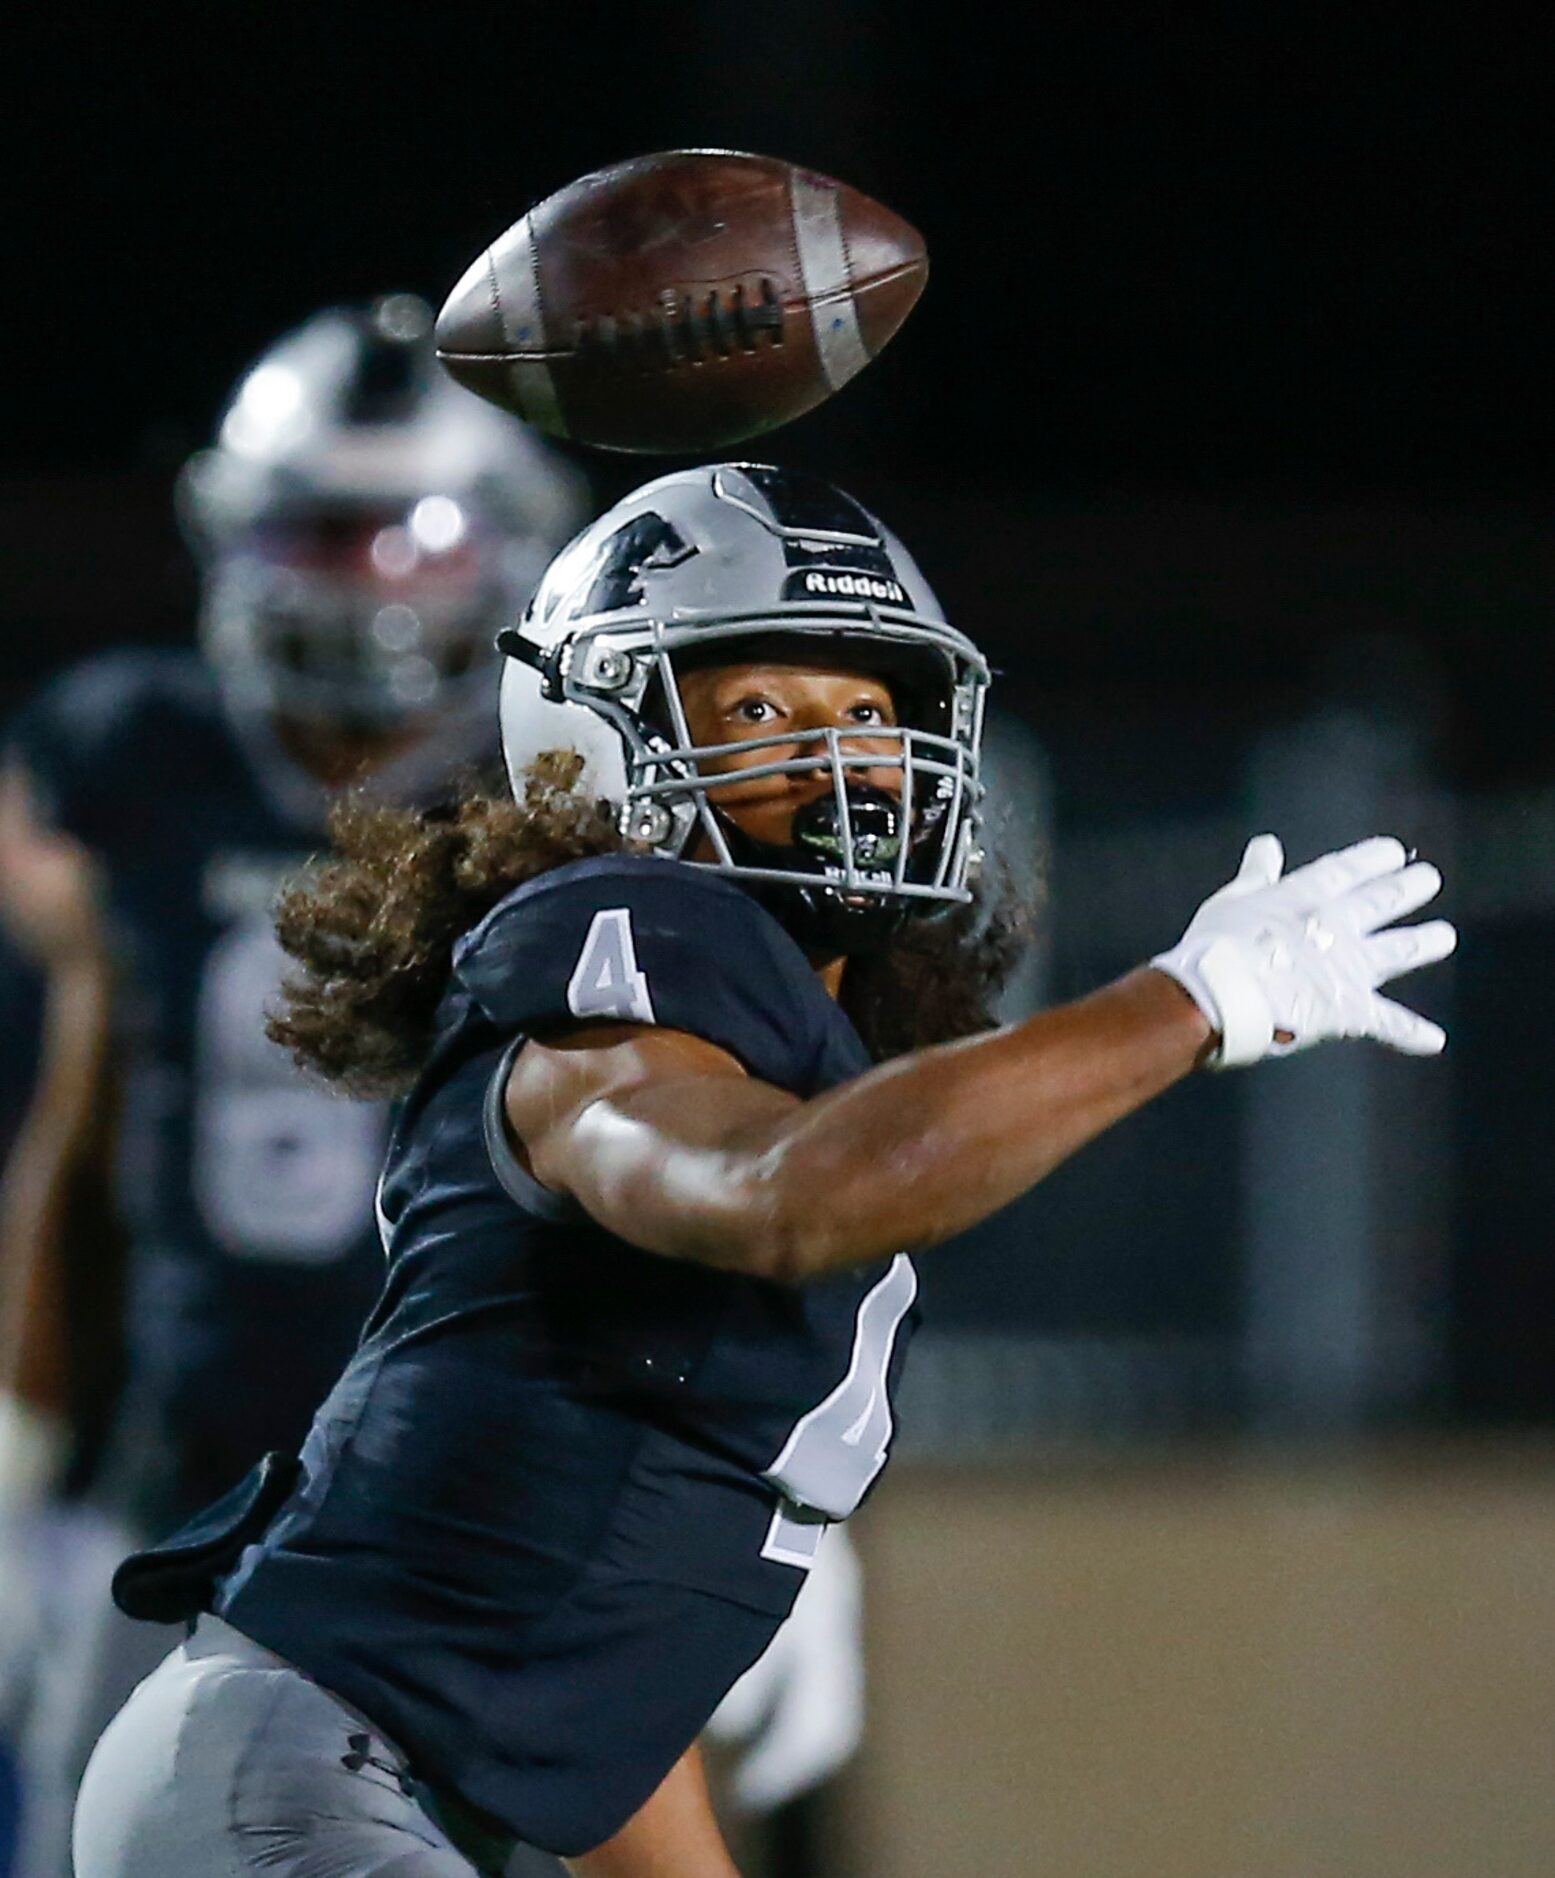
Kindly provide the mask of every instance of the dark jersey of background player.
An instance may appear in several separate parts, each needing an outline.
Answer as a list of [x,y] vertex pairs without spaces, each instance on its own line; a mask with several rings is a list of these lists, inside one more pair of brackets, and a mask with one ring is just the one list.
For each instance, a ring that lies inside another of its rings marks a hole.
[[[912,1319],[917,1279],[904,1255],[801,1290],[641,1253],[535,1185],[504,1141],[499,1109],[508,1064],[525,1038],[590,1017],[631,1015],[714,1042],[763,1080],[807,1099],[860,1073],[869,1055],[796,942],[740,888],[693,867],[625,856],[574,862],[515,890],[460,944],[431,1059],[396,1128],[380,1199],[391,1256],[388,1286],[304,1450],[305,1482],[216,1598],[220,1613],[415,1748],[417,1771],[551,1850],[582,1851],[609,1837],[648,1798],[788,1612],[829,1517],[849,1514],[883,1466],[892,1430],[890,1392]],[[816,1511],[801,1519],[773,1489]]]
[[10,727],[8,752],[21,764],[44,821],[79,838],[98,859],[119,972],[116,1019],[123,1039],[118,1199],[132,1243],[127,1320],[128,1381],[107,1488],[136,1521],[162,1520],[225,1489],[260,1449],[298,1438],[352,1343],[383,1274],[370,1197],[386,1131],[382,1109],[340,1103],[306,1082],[263,1035],[263,1013],[276,994],[283,963],[267,917],[277,882],[321,841],[325,794],[259,732],[241,743],[206,665],[191,652],[109,654],[58,677]]

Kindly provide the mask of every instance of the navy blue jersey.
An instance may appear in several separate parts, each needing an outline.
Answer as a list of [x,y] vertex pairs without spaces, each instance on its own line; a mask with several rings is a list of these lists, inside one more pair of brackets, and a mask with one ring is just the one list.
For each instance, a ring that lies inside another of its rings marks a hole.
[[264,1449],[297,1444],[349,1352],[383,1276],[372,1198],[387,1132],[383,1111],[343,1101],[303,1079],[262,1031],[285,964],[269,923],[276,884],[322,843],[323,793],[268,745],[239,741],[203,664],[191,653],[118,653],[90,661],[57,678],[12,725],[8,741],[25,766],[44,818],[81,839],[100,859],[122,978],[116,1000],[123,1093],[118,1197],[131,1239],[127,1405],[119,1451],[130,1458],[111,1485],[151,1519],[199,1504],[243,1473]]
[[567,1854],[604,1840],[644,1801],[786,1614],[828,1521],[850,1514],[883,1467],[892,1431],[891,1391],[914,1313],[915,1275],[906,1256],[801,1288],[641,1252],[536,1184],[513,1155],[500,1104],[508,1063],[524,1037],[586,1019],[625,1019],[690,1032],[732,1053],[752,1075],[806,1098],[852,1078],[869,1062],[857,1035],[786,932],[742,890],[702,869],[658,860],[608,856],[565,866],[516,890],[460,943],[432,1058],[398,1120],[380,1196],[391,1269],[359,1350],[321,1412],[303,1454],[305,1479],[217,1599],[222,1615],[360,1708],[402,1744],[418,1771],[532,1842]]

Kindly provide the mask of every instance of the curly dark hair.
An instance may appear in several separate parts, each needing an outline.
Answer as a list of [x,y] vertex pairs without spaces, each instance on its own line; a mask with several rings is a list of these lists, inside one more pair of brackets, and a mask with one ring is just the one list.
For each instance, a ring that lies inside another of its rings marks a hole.
[[[354,1096],[400,1095],[414,1082],[432,1042],[437,1010],[449,981],[454,943],[516,886],[564,863],[624,849],[608,804],[578,792],[582,761],[570,752],[551,752],[530,767],[522,803],[473,788],[448,805],[423,810],[388,806],[354,792],[336,803],[329,822],[335,855],[315,863],[282,892],[275,924],[281,945],[302,968],[282,985],[282,1006],[269,1016],[266,1032],[304,1067]],[[1001,875],[989,901],[909,923],[886,954],[849,961],[839,1000],[875,1061],[996,1026],[992,1006],[1030,940],[1032,912]]]

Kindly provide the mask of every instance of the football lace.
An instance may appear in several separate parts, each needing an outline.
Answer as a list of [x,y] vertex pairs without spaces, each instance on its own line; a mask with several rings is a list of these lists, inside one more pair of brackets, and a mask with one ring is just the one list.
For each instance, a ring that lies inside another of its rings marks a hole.
[[575,322],[574,345],[578,354],[601,356],[613,366],[643,374],[756,352],[763,342],[780,348],[784,342],[784,309],[774,281],[763,277],[754,296],[739,282],[727,293],[715,288],[699,295],[666,290],[659,305],[650,310],[592,316]]

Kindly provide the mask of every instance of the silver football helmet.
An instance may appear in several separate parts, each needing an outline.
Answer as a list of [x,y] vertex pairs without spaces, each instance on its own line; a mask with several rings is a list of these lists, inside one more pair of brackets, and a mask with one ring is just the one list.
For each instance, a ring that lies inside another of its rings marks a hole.
[[[583,786],[618,806],[621,829],[634,846],[664,857],[691,859],[752,884],[803,942],[867,951],[910,915],[968,902],[978,853],[979,759],[988,666],[975,644],[949,624],[917,566],[896,537],[850,497],[813,477],[760,465],[721,464],[674,472],[640,488],[585,529],[550,565],[519,626],[498,636],[506,658],[499,699],[504,752],[516,794],[523,795],[526,769],[543,753],[568,748],[584,759]],[[870,731],[867,753],[845,729],[794,731],[712,746],[693,743],[676,669],[770,653],[776,640],[784,657],[854,664],[887,680],[896,696],[898,728]],[[779,848],[744,835],[709,796],[720,756],[770,747],[772,760],[740,771],[743,778],[829,769],[832,792],[799,812],[790,843]],[[898,791],[868,786],[863,771],[899,771]]]
[[494,628],[517,615],[548,560],[586,514],[581,478],[521,425],[455,385],[435,363],[430,307],[401,293],[364,308],[328,308],[279,341],[244,375],[221,420],[217,442],[185,465],[178,492],[181,517],[202,569],[202,641],[232,703],[247,711],[367,729],[475,707],[495,681],[490,652]]

